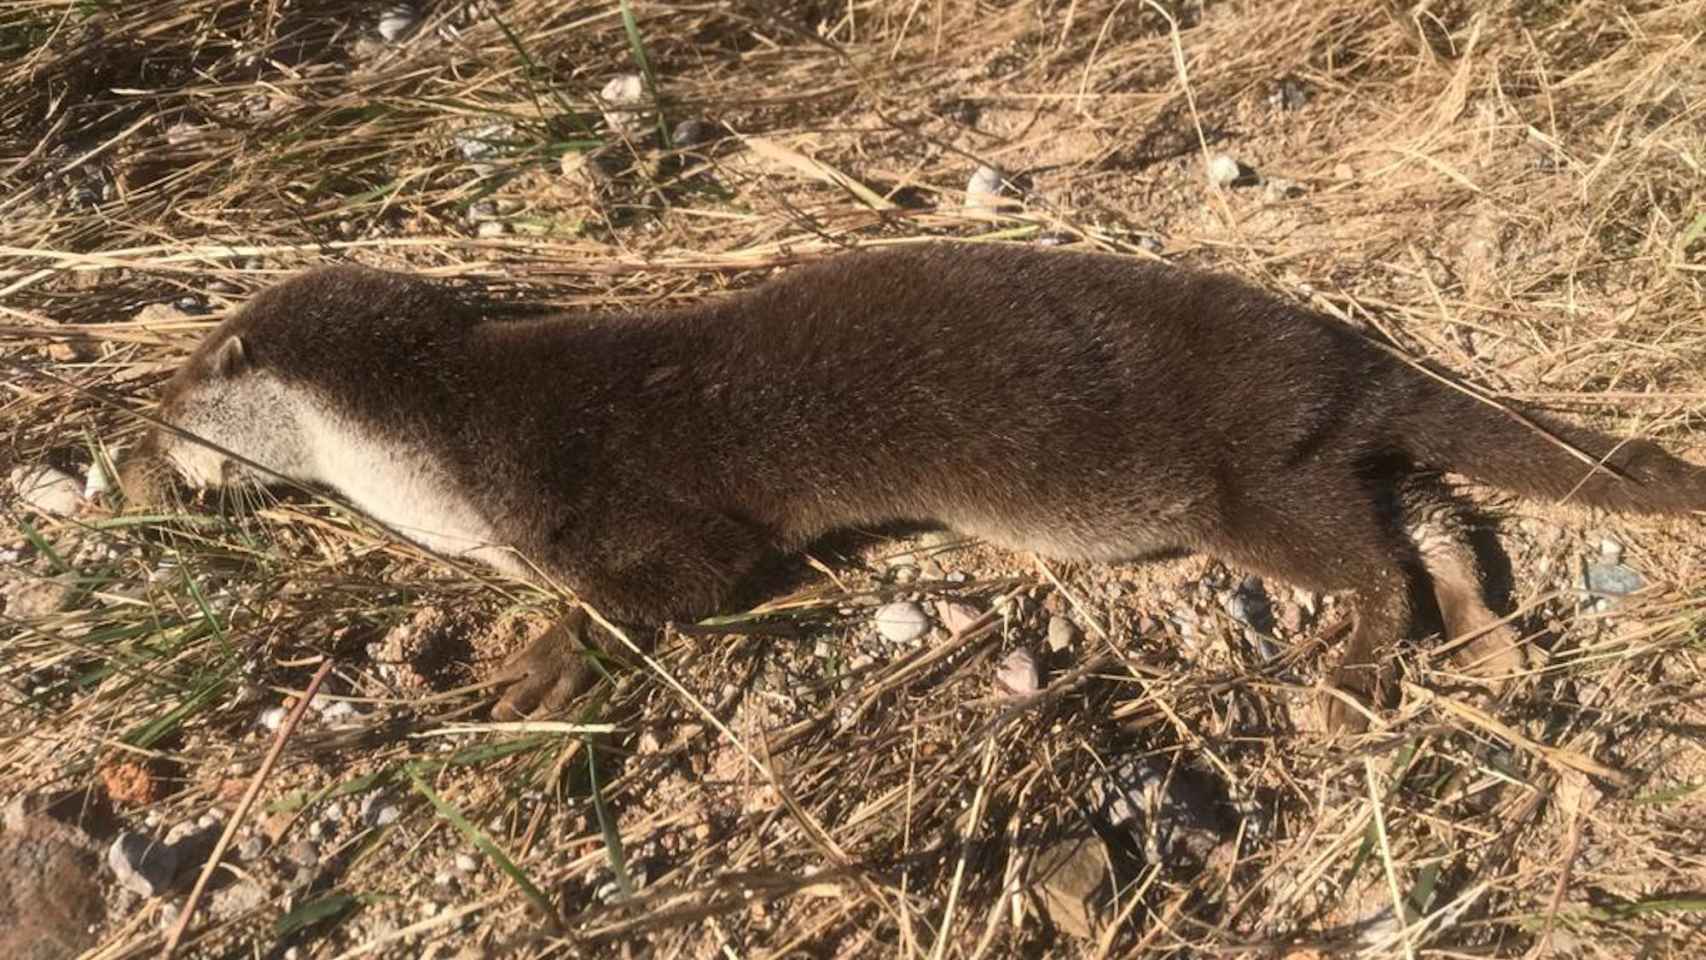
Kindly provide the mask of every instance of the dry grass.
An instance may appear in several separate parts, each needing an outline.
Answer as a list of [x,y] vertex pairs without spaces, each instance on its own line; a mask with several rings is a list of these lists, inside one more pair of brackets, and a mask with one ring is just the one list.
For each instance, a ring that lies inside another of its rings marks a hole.
[[[1054,570],[977,548],[944,551],[919,583],[896,585],[880,557],[909,546],[870,541],[820,552],[771,611],[806,639],[677,638],[579,717],[621,732],[474,724],[489,620],[511,621],[564,601],[421,556],[320,499],[301,496],[149,517],[46,520],[10,502],[10,583],[64,576],[76,585],[64,611],[0,620],[0,800],[47,793],[98,837],[230,809],[268,746],[254,719],[333,658],[328,689],[359,704],[354,720],[304,723],[259,796],[269,835],[283,849],[337,805],[347,813],[304,886],[254,872],[267,895],[250,909],[192,921],[182,954],[305,956],[1008,956],[1696,956],[1706,939],[1704,564],[1699,528],[1504,503],[1514,609],[1550,662],[1495,704],[1413,649],[1404,706],[1361,742],[1328,741],[1307,711],[1319,645],[1270,659],[1194,585],[1223,575],[1206,563]],[[1022,243],[1046,237],[1231,270],[1386,334],[1499,393],[1669,444],[1698,461],[1706,378],[1706,3],[1431,3],[1415,19],[1379,4],[909,1],[636,4],[632,35],[617,3],[437,3],[406,43],[379,41],[380,5],[210,1],[106,3],[0,0],[0,309],[5,463],[86,465],[133,440],[160,374],[225,310],[292,269],[339,259],[413,268],[531,301],[618,308],[704,295],[842,246],[952,235]],[[1145,866],[1122,892],[1123,921],[1097,943],[1057,936],[1012,898],[1042,842],[1080,823],[1095,784],[1131,756],[1213,781],[1242,813],[1202,863]],[[983,628],[909,654],[860,658],[867,597],[905,592],[1017,601]],[[1013,646],[1038,647],[1047,609],[1074,613],[1089,631],[1046,695],[1021,710],[989,694],[992,667]],[[433,696],[401,688],[368,649],[427,611],[470,621]],[[593,95],[636,63],[636,39],[654,72],[664,124],[706,118],[727,128],[712,142],[665,151],[654,125],[612,130]],[[1610,530],[1654,588],[1605,616],[1582,604],[1579,566]],[[157,954],[168,901],[118,901],[98,957]],[[997,214],[963,207],[966,180],[981,161],[1030,181],[1023,203]],[[1296,191],[1207,187],[1204,151],[1223,150]],[[112,798],[105,773],[127,762],[150,770],[158,793],[139,805]],[[402,814],[378,828],[347,812],[379,790]],[[1401,898],[1412,923],[1354,927]],[[435,882],[457,852],[477,854],[479,871]],[[1185,642],[1166,612],[1206,614]],[[494,145],[470,159],[471,130]]]

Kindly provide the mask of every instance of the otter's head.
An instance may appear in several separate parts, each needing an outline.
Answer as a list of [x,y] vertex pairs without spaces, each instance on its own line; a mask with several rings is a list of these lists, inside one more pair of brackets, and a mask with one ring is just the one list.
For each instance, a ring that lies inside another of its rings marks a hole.
[[277,369],[268,368],[264,343],[259,343],[240,312],[212,332],[165,386],[156,415],[177,430],[155,429],[141,452],[166,463],[190,485],[199,488],[222,486],[238,480],[266,483],[278,480],[278,475],[297,480],[310,480],[311,450],[298,414],[300,402]]
[[421,402],[433,390],[449,395],[431,376],[449,367],[460,346],[462,333],[481,318],[480,309],[464,306],[433,285],[407,276],[351,266],[334,266],[307,271],[257,294],[208,335],[163,389],[156,415],[176,430],[156,429],[136,456],[172,471],[197,488],[225,485],[235,480],[266,483],[281,479],[336,485],[337,478],[316,476],[316,431],[325,431],[327,422],[382,418]]

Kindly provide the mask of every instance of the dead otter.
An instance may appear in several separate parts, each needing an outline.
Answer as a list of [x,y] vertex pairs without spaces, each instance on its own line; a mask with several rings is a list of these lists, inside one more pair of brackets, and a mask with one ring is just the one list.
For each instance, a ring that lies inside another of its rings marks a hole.
[[[680,309],[498,321],[435,284],[354,266],[313,270],[260,294],[212,332],[164,390],[159,415],[179,428],[293,479],[327,485],[405,537],[441,553],[474,557],[519,576],[543,573],[615,619],[651,626],[713,614],[766,551],[795,549],[834,528],[899,521],[936,522],[1009,548],[1069,559],[1116,562],[1183,547],[1313,590],[1354,590],[1354,626],[1335,682],[1365,699],[1378,693],[1380,652],[1411,620],[1407,570],[1426,571],[1452,634],[1489,631],[1468,653],[1499,674],[1521,668],[1520,650],[1487,609],[1455,507],[1426,472],[1447,469],[1524,494],[1637,512],[1674,513],[1706,508],[1706,471],[1641,440],[1621,441],[1529,414],[1526,422],[1452,388],[1339,323],[1225,277],[1105,255],[946,243],[857,252],[793,270],[755,289]],[[511,663],[500,716],[559,706],[586,683],[585,657],[560,632]],[[246,470],[221,452],[168,431],[151,441],[192,484],[221,484]],[[1361,727],[1359,713],[1329,696],[1329,725]]]

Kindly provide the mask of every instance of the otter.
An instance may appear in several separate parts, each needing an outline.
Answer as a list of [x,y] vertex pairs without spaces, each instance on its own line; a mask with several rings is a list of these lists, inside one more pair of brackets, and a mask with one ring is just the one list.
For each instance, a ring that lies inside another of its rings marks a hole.
[[[1473,396],[1350,327],[1227,276],[1113,255],[984,244],[942,242],[854,251],[786,271],[760,286],[680,308],[498,319],[491,308],[416,277],[352,266],[319,267],[259,293],[211,332],[165,386],[146,448],[196,487],[284,478],[327,487],[405,538],[443,555],[476,559],[517,577],[549,579],[640,636],[715,613],[762,559],[843,528],[894,523],[936,524],[1012,549],[1070,561],[1120,562],[1189,550],[1313,591],[1350,591],[1350,634],[1322,698],[1328,729],[1358,731],[1392,687],[1386,649],[1411,627],[1415,583],[1430,584],[1447,634],[1464,642],[1458,656],[1490,680],[1518,675],[1526,662],[1516,637],[1487,606],[1461,503],[1441,483],[1446,470],[1530,496],[1656,515],[1706,509],[1706,471],[1640,439],[1621,440]],[[559,709],[588,686],[599,641],[574,615],[500,669],[500,719]]]

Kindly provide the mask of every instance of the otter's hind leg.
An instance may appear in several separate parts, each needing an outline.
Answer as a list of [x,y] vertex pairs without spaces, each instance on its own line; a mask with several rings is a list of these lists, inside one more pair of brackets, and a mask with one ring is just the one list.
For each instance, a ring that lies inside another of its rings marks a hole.
[[1465,504],[1453,496],[1436,477],[1418,476],[1408,479],[1399,492],[1406,526],[1430,582],[1440,611],[1448,645],[1457,645],[1453,657],[1466,672],[1489,681],[1503,681],[1521,674],[1528,667],[1520,636],[1487,607],[1480,563],[1470,541],[1471,524]]
[[[764,555],[768,546],[759,532],[744,523],[714,512],[660,505],[652,509],[630,502],[621,513],[621,530],[580,530],[547,550],[549,566],[579,598],[621,627],[641,650],[650,650],[659,628],[672,621],[695,620],[715,612]],[[593,660],[617,662],[628,649],[591,621],[583,609],[578,609],[504,664],[494,678],[507,687],[492,715],[500,720],[561,712],[602,675]]]
[[[1376,708],[1389,702],[1394,691],[1390,650],[1407,631],[1411,620],[1410,584],[1406,569],[1414,554],[1392,516],[1349,475],[1337,474],[1301,481],[1282,493],[1283,507],[1249,502],[1234,505],[1223,528],[1213,532],[1203,543],[1204,551],[1263,575],[1317,591],[1350,591],[1354,626],[1332,675],[1333,686],[1352,697]],[[1359,732],[1367,727],[1365,713],[1345,701],[1340,692],[1327,692],[1321,702],[1328,731]]]

